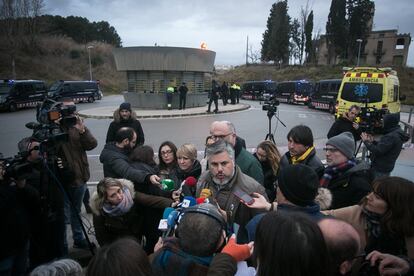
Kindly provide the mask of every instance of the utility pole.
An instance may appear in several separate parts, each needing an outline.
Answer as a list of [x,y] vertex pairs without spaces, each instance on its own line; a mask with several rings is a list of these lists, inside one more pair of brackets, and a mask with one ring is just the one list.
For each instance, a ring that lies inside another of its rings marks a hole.
[[90,81],[92,81],[92,72],[91,61],[91,57],[90,50],[95,47],[91,45],[87,47],[88,51],[89,65]]
[[359,66],[360,60],[360,55],[361,47],[362,39],[358,39],[355,41],[359,43],[358,51],[357,62],[357,67]]
[[247,35],[246,51],[246,66],[248,66],[248,44],[249,46],[248,42],[249,44],[249,39]]

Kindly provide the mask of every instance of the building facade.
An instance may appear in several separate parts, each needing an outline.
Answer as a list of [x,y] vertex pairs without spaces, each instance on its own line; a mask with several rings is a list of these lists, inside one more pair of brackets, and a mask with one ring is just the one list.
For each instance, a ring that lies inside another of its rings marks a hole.
[[[385,30],[371,31],[367,39],[364,50],[361,50],[360,57],[360,65],[381,67],[388,66],[406,66],[407,62],[409,46],[410,46],[411,38],[410,33],[399,34],[397,29],[390,30]],[[338,58],[329,59],[328,51],[326,41],[326,36],[322,35],[319,41],[317,64],[324,65],[336,63],[337,64],[342,61]]]

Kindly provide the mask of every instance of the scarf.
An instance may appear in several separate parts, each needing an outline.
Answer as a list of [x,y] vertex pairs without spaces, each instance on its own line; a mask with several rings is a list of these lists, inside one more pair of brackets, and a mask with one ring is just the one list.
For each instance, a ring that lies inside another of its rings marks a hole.
[[314,146],[309,147],[300,157],[298,157],[292,156],[291,159],[292,164],[296,164],[300,163],[307,158],[314,149]]
[[125,187],[122,188],[124,195],[123,199],[118,205],[114,206],[108,203],[104,203],[103,207],[103,211],[110,216],[114,217],[115,216],[119,216],[123,215],[129,211],[133,205],[134,203],[129,189]]
[[356,161],[353,159],[351,159],[347,161],[337,165],[331,166],[327,166],[329,167],[325,168],[324,173],[320,180],[320,186],[323,187],[327,187],[332,179],[334,179],[341,175],[356,165]]
[[368,231],[368,236],[371,237],[377,238],[380,236],[381,232],[381,228],[380,223],[381,215],[377,214],[367,210],[364,206],[362,209],[362,211],[365,215]]

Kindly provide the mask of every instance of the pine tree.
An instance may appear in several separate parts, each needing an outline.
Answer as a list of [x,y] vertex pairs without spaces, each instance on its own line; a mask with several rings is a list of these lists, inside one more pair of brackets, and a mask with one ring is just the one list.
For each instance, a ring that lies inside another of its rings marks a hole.
[[353,62],[355,57],[358,53],[358,44],[357,39],[362,39],[361,49],[361,53],[364,53],[364,48],[366,43],[366,39],[371,31],[372,25],[372,20],[374,15],[375,5],[373,1],[367,0],[348,0],[347,4],[349,25],[348,44],[348,58],[349,62]]
[[300,24],[298,19],[294,19],[290,27],[290,38],[291,36],[290,50],[289,52],[294,64],[296,60],[298,60],[300,65],[301,63],[302,48],[303,42],[301,32],[300,28],[301,28]]
[[288,14],[287,0],[283,0],[273,4],[270,13],[267,23],[267,30],[263,33],[262,48],[262,60],[267,61],[273,61],[277,64],[288,64],[289,60],[289,40],[290,18]]
[[347,44],[348,28],[348,24],[346,18],[346,0],[332,0],[329,14],[328,19],[326,26],[326,36],[328,52],[328,64],[336,64],[336,57],[339,56],[343,58],[346,56]]
[[306,55],[305,57],[306,63],[310,63],[314,62],[314,48],[312,39],[313,25],[313,11],[311,11],[308,16],[306,21],[305,30],[305,51]]

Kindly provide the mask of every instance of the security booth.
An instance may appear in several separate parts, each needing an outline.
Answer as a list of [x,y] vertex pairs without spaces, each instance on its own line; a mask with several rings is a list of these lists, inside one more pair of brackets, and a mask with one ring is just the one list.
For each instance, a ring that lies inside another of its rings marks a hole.
[[[208,94],[211,88],[211,78],[214,67],[214,62],[216,53],[212,51],[203,49],[176,47],[141,46],[139,47],[134,47],[114,48],[113,53],[117,70],[126,72],[128,87],[127,91],[123,93],[126,101],[130,102],[133,107],[147,109],[167,109],[167,88],[171,85],[177,89],[182,82],[185,82],[188,88],[187,99],[187,108],[202,106],[206,105]],[[175,109],[179,107],[179,97],[178,93],[173,93],[172,104],[172,108]]]

